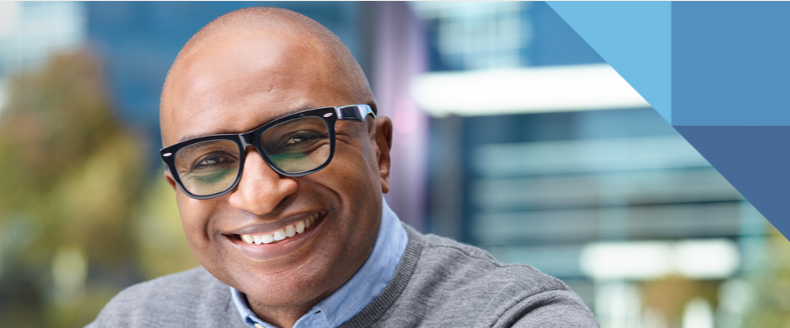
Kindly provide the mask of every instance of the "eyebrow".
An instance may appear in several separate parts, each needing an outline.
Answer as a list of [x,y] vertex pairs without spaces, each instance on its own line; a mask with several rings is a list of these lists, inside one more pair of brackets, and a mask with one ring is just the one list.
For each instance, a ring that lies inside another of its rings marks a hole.
[[177,143],[183,142],[188,140],[200,137],[217,135],[226,134],[235,135],[247,132],[253,130],[270,122],[278,118],[286,116],[298,112],[311,109],[316,109],[320,108],[331,107],[331,106],[320,107],[316,107],[313,103],[308,102],[299,106],[294,107],[294,109],[283,115],[271,118],[265,121],[256,127],[250,130],[246,131],[238,132],[229,130],[222,128],[215,130],[210,133],[198,134],[192,134],[184,136],[180,139]]
[[195,134],[187,135],[178,140],[177,143],[183,142],[188,140],[200,137],[207,136],[226,134],[234,135],[240,133],[224,130],[219,130],[214,133],[199,134]]

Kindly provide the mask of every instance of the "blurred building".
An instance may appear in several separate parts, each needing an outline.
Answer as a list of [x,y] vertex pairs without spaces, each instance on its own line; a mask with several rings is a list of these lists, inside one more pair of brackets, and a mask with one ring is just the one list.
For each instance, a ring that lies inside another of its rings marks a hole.
[[[603,327],[713,327],[719,303],[733,302],[727,297],[744,298],[741,278],[761,266],[761,241],[766,232],[764,218],[662,118],[617,77],[613,70],[544,2],[465,3],[426,2],[411,5],[427,25],[430,44],[430,71],[419,78],[414,91],[419,106],[432,114],[430,121],[428,223],[431,231],[483,247],[503,262],[530,264],[567,282],[594,310]],[[732,327],[740,326],[729,318]]]

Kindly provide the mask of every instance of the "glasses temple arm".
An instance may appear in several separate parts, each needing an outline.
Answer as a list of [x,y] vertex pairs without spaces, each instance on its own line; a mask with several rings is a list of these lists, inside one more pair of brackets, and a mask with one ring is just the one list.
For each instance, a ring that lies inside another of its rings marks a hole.
[[351,105],[339,107],[335,107],[335,109],[338,119],[343,120],[347,120],[364,121],[367,116],[371,115],[376,119],[376,114],[372,110],[369,105],[363,104],[359,104],[355,105]]

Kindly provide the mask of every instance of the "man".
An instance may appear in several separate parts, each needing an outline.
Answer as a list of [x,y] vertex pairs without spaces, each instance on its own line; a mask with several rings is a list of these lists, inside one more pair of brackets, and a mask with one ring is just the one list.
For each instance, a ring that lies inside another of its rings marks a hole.
[[416,326],[439,327],[598,327],[588,308],[563,283],[528,266],[499,264],[485,251],[435,236],[425,236],[402,224],[381,198],[388,191],[392,124],[388,117],[376,117],[376,103],[358,63],[339,39],[320,24],[297,13],[275,8],[248,8],[223,15],[199,31],[180,52],[167,77],[162,94],[160,116],[164,148],[160,153],[168,169],[164,176],[176,192],[181,219],[189,244],[202,267],[132,286],[115,297],[90,326],[225,327],[409,327]]

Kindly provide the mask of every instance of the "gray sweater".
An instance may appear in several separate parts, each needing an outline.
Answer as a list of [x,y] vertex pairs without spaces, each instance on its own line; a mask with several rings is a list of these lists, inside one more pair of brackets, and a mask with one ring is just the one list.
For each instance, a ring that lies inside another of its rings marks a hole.
[[[484,250],[433,235],[423,235],[406,226],[409,242],[392,279],[379,296],[361,312],[341,327],[592,327],[599,327],[593,314],[564,283],[529,266],[501,264]],[[219,281],[200,266],[191,270],[170,275],[129,287],[112,299],[89,327],[231,327],[246,328],[231,299],[228,286]]]

